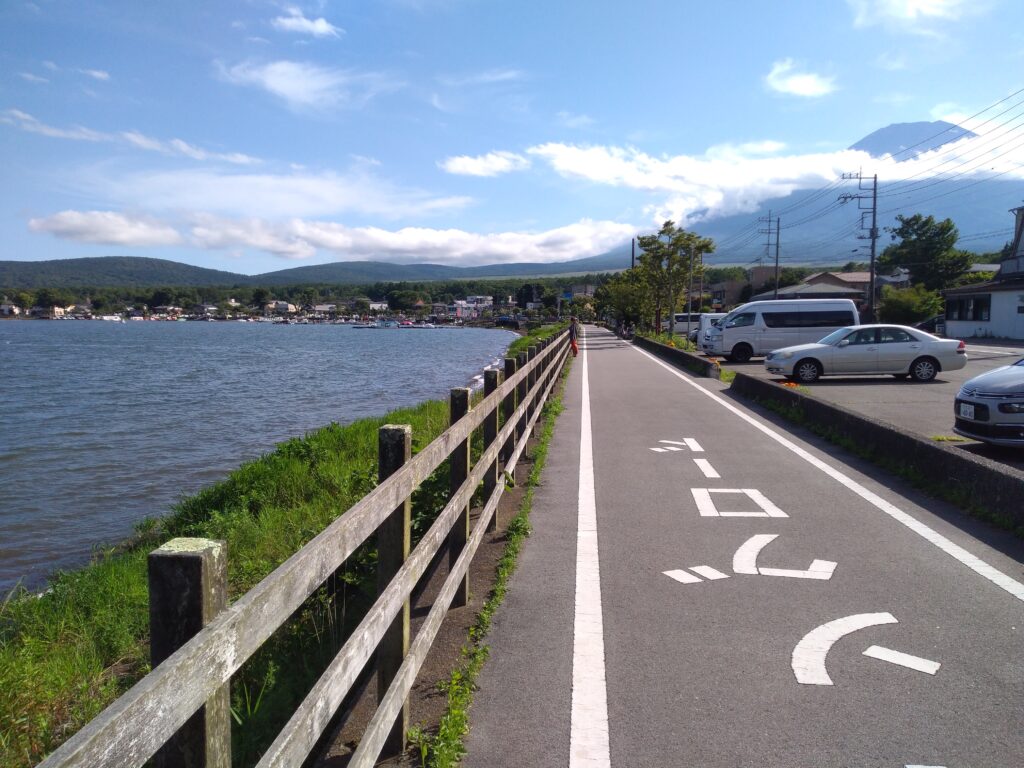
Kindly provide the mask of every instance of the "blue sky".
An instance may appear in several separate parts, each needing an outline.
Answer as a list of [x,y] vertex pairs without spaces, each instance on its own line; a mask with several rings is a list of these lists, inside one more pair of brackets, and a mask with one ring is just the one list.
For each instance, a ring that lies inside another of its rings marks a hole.
[[[654,2],[443,0],[193,3],[10,0],[0,7],[0,141],[5,179],[0,192],[1,259],[31,260],[106,255],[150,256],[250,274],[309,264],[353,259],[458,264],[563,260],[602,253],[669,217],[700,231],[700,218],[757,212],[761,201],[798,189],[822,187],[846,171],[879,172],[882,179],[920,178],[950,170],[927,158],[899,163],[844,150],[859,138],[890,123],[952,118],[984,133],[1004,124],[965,119],[1024,86],[1024,4],[1017,0],[828,0],[764,3],[740,0]],[[961,142],[960,163],[992,153],[978,164],[1024,179],[1024,151],[1007,144],[1010,128],[986,147]]]

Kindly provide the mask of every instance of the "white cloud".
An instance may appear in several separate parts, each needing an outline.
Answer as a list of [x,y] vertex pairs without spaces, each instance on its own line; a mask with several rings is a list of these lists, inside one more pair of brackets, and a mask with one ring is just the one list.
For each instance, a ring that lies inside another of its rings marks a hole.
[[446,76],[438,78],[443,85],[450,87],[458,87],[480,85],[486,85],[519,81],[525,79],[525,73],[517,69],[492,69],[472,74],[461,76]]
[[178,244],[183,240],[175,228],[147,217],[133,216],[107,211],[78,211],[68,210],[43,218],[34,218],[29,221],[29,228],[36,232],[47,232],[63,239],[89,243],[125,246],[162,246]]
[[39,84],[50,83],[49,79],[41,76],[36,75],[32,73],[26,72],[18,73],[20,77],[28,82]]
[[854,12],[854,26],[865,27],[878,24],[904,26],[912,31],[915,24],[930,21],[951,21],[960,18],[969,6],[967,0],[846,0]]
[[457,156],[447,158],[437,165],[450,174],[488,177],[529,168],[530,164],[529,159],[521,155],[506,151],[497,151],[478,156]]
[[115,134],[101,132],[80,126],[69,128],[59,128],[43,123],[31,115],[16,109],[9,109],[0,114],[0,122],[16,126],[26,131],[55,138],[97,142],[124,142],[136,148],[171,155],[182,156],[197,160],[212,160],[241,165],[250,165],[262,162],[257,158],[240,153],[216,153],[203,150],[176,138],[166,142],[134,131],[125,131]]
[[836,90],[833,77],[828,77],[809,72],[797,71],[795,62],[790,57],[773,63],[771,70],[764,80],[770,89],[780,93],[805,97],[818,97],[826,95]]
[[505,232],[481,234],[455,229],[437,229],[414,227],[391,230],[374,227],[349,227],[338,223],[295,219],[274,224],[260,219],[222,219],[204,217],[192,229],[193,242],[205,248],[229,249],[241,246],[258,249],[289,258],[306,258],[324,250],[348,260],[371,260],[442,263],[464,265],[496,263],[561,261],[603,253],[622,242],[635,232],[633,225],[615,222],[582,220],[573,224],[541,232]]
[[703,156],[652,156],[632,147],[596,146],[550,143],[529,147],[525,154],[544,160],[562,177],[588,180],[598,184],[650,192],[653,201],[647,210],[655,223],[669,219],[684,223],[754,211],[766,199],[785,196],[797,190],[820,187],[839,179],[844,172],[860,168],[866,173],[878,172],[885,180],[926,179],[954,168],[965,175],[1006,172],[1006,178],[1024,178],[1024,145],[1000,157],[1007,150],[997,142],[983,145],[984,137],[961,140],[901,163],[890,157],[878,159],[863,152],[848,150],[802,154],[770,154],[782,148],[774,141],[712,147]]
[[283,60],[262,64],[249,61],[230,67],[217,63],[220,75],[225,81],[233,84],[259,87],[283,100],[292,108],[325,109],[336,107],[360,107],[378,94],[400,88],[403,84],[382,73],[352,71],[328,68],[309,63]]
[[288,32],[311,35],[318,38],[329,37],[338,37],[343,34],[344,30],[331,24],[324,18],[310,19],[306,18],[303,11],[297,7],[287,7],[286,11],[287,15],[274,18],[271,23],[273,27],[279,30]]
[[203,169],[113,174],[101,167],[75,177],[83,191],[122,206],[132,206],[143,200],[151,211],[200,211],[220,215],[274,219],[285,217],[317,217],[352,213],[389,219],[403,219],[440,214],[463,209],[472,202],[471,198],[460,196],[436,196],[420,190],[400,187],[372,175],[368,169],[358,169],[346,175],[331,173],[318,174],[297,172],[289,174],[255,173],[232,173],[209,168]]
[[77,69],[78,72],[100,81],[110,81],[110,74],[104,70],[90,69]]
[[566,111],[559,111],[556,116],[561,125],[570,128],[586,128],[592,126],[595,122],[593,118],[585,114],[576,114]]
[[42,63],[45,68],[51,71],[58,71],[59,69],[58,65],[54,62],[49,60],[42,61]]
[[26,131],[54,138],[60,138],[95,142],[108,141],[112,139],[111,135],[79,126],[68,128],[57,128],[41,122],[31,115],[16,109],[8,109],[3,114],[5,121]]

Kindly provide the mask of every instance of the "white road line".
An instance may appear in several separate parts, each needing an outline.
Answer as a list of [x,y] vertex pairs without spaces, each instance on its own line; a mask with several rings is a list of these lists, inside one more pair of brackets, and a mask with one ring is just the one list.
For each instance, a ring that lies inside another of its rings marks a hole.
[[761,550],[779,536],[776,534],[763,534],[753,536],[738,549],[733,558],[733,571],[738,574],[758,575],[758,569],[756,563],[757,558]]
[[706,478],[717,479],[721,477],[708,460],[704,459],[694,459],[693,461],[702,472]]
[[666,440],[658,440],[659,443],[675,445],[680,446],[686,446],[686,443],[682,441]]
[[743,489],[743,491],[759,505],[766,513],[768,517],[784,518],[788,517],[786,513],[781,510],[759,491],[755,489]]
[[721,572],[709,566],[702,565],[691,567],[690,570],[709,580],[713,580],[729,578],[727,574]]
[[940,667],[941,663],[882,647],[874,645],[863,651],[863,655],[885,661],[929,674],[934,675]]
[[904,767],[907,768],[946,768],[946,766],[937,766],[925,765],[909,764]]
[[680,447],[676,446],[666,446],[660,450],[674,452],[683,451],[684,449]]
[[798,683],[810,685],[834,685],[827,672],[825,662],[828,653],[834,643],[847,634],[872,626],[899,622],[890,613],[872,613],[852,615],[828,622],[816,628],[803,637],[792,653],[791,665]]
[[704,452],[704,450],[697,440],[693,438],[684,438],[684,441],[691,451],[696,452]]
[[684,570],[676,569],[678,570],[665,571],[663,574],[681,583],[685,584],[700,583],[701,579]]
[[610,768],[610,752],[600,575],[587,348],[583,346],[581,350],[582,392],[575,603],[569,768]]
[[814,456],[793,442],[690,379],[680,372],[636,347],[632,347],[636,351],[708,397],[838,482],[886,514],[984,578],[1008,592],[1019,600],[1024,601],[1024,585],[991,566],[965,549],[884,499],[832,466]]
[[701,517],[717,517],[719,513],[710,495],[709,489],[697,488],[692,488],[691,491]]
[[666,448],[657,447],[653,447],[649,449],[651,450],[651,451],[660,453],[667,452]]

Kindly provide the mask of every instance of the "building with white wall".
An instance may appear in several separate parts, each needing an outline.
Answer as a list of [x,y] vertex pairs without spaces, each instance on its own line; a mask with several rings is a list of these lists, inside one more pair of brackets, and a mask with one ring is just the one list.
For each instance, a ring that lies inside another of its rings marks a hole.
[[974,337],[1024,340],[1024,206],[1010,210],[1015,216],[1015,231],[1009,257],[1000,262],[999,271],[991,282],[970,285],[944,291],[946,302],[946,334],[951,337],[967,338]]

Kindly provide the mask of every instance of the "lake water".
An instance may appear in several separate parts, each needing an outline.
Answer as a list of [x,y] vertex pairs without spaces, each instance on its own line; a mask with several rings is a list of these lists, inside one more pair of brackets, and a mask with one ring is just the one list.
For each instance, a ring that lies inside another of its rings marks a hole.
[[498,361],[515,336],[509,331],[455,328],[428,330],[363,330],[341,325],[274,325],[262,323],[197,322],[4,321],[0,323],[0,599],[20,578],[27,587],[39,587],[51,571],[83,565],[94,547],[124,538],[138,520],[167,513],[179,497],[217,480],[242,463],[271,449],[277,443],[334,421],[345,423],[430,399],[444,398],[451,387],[472,385],[484,367]]

